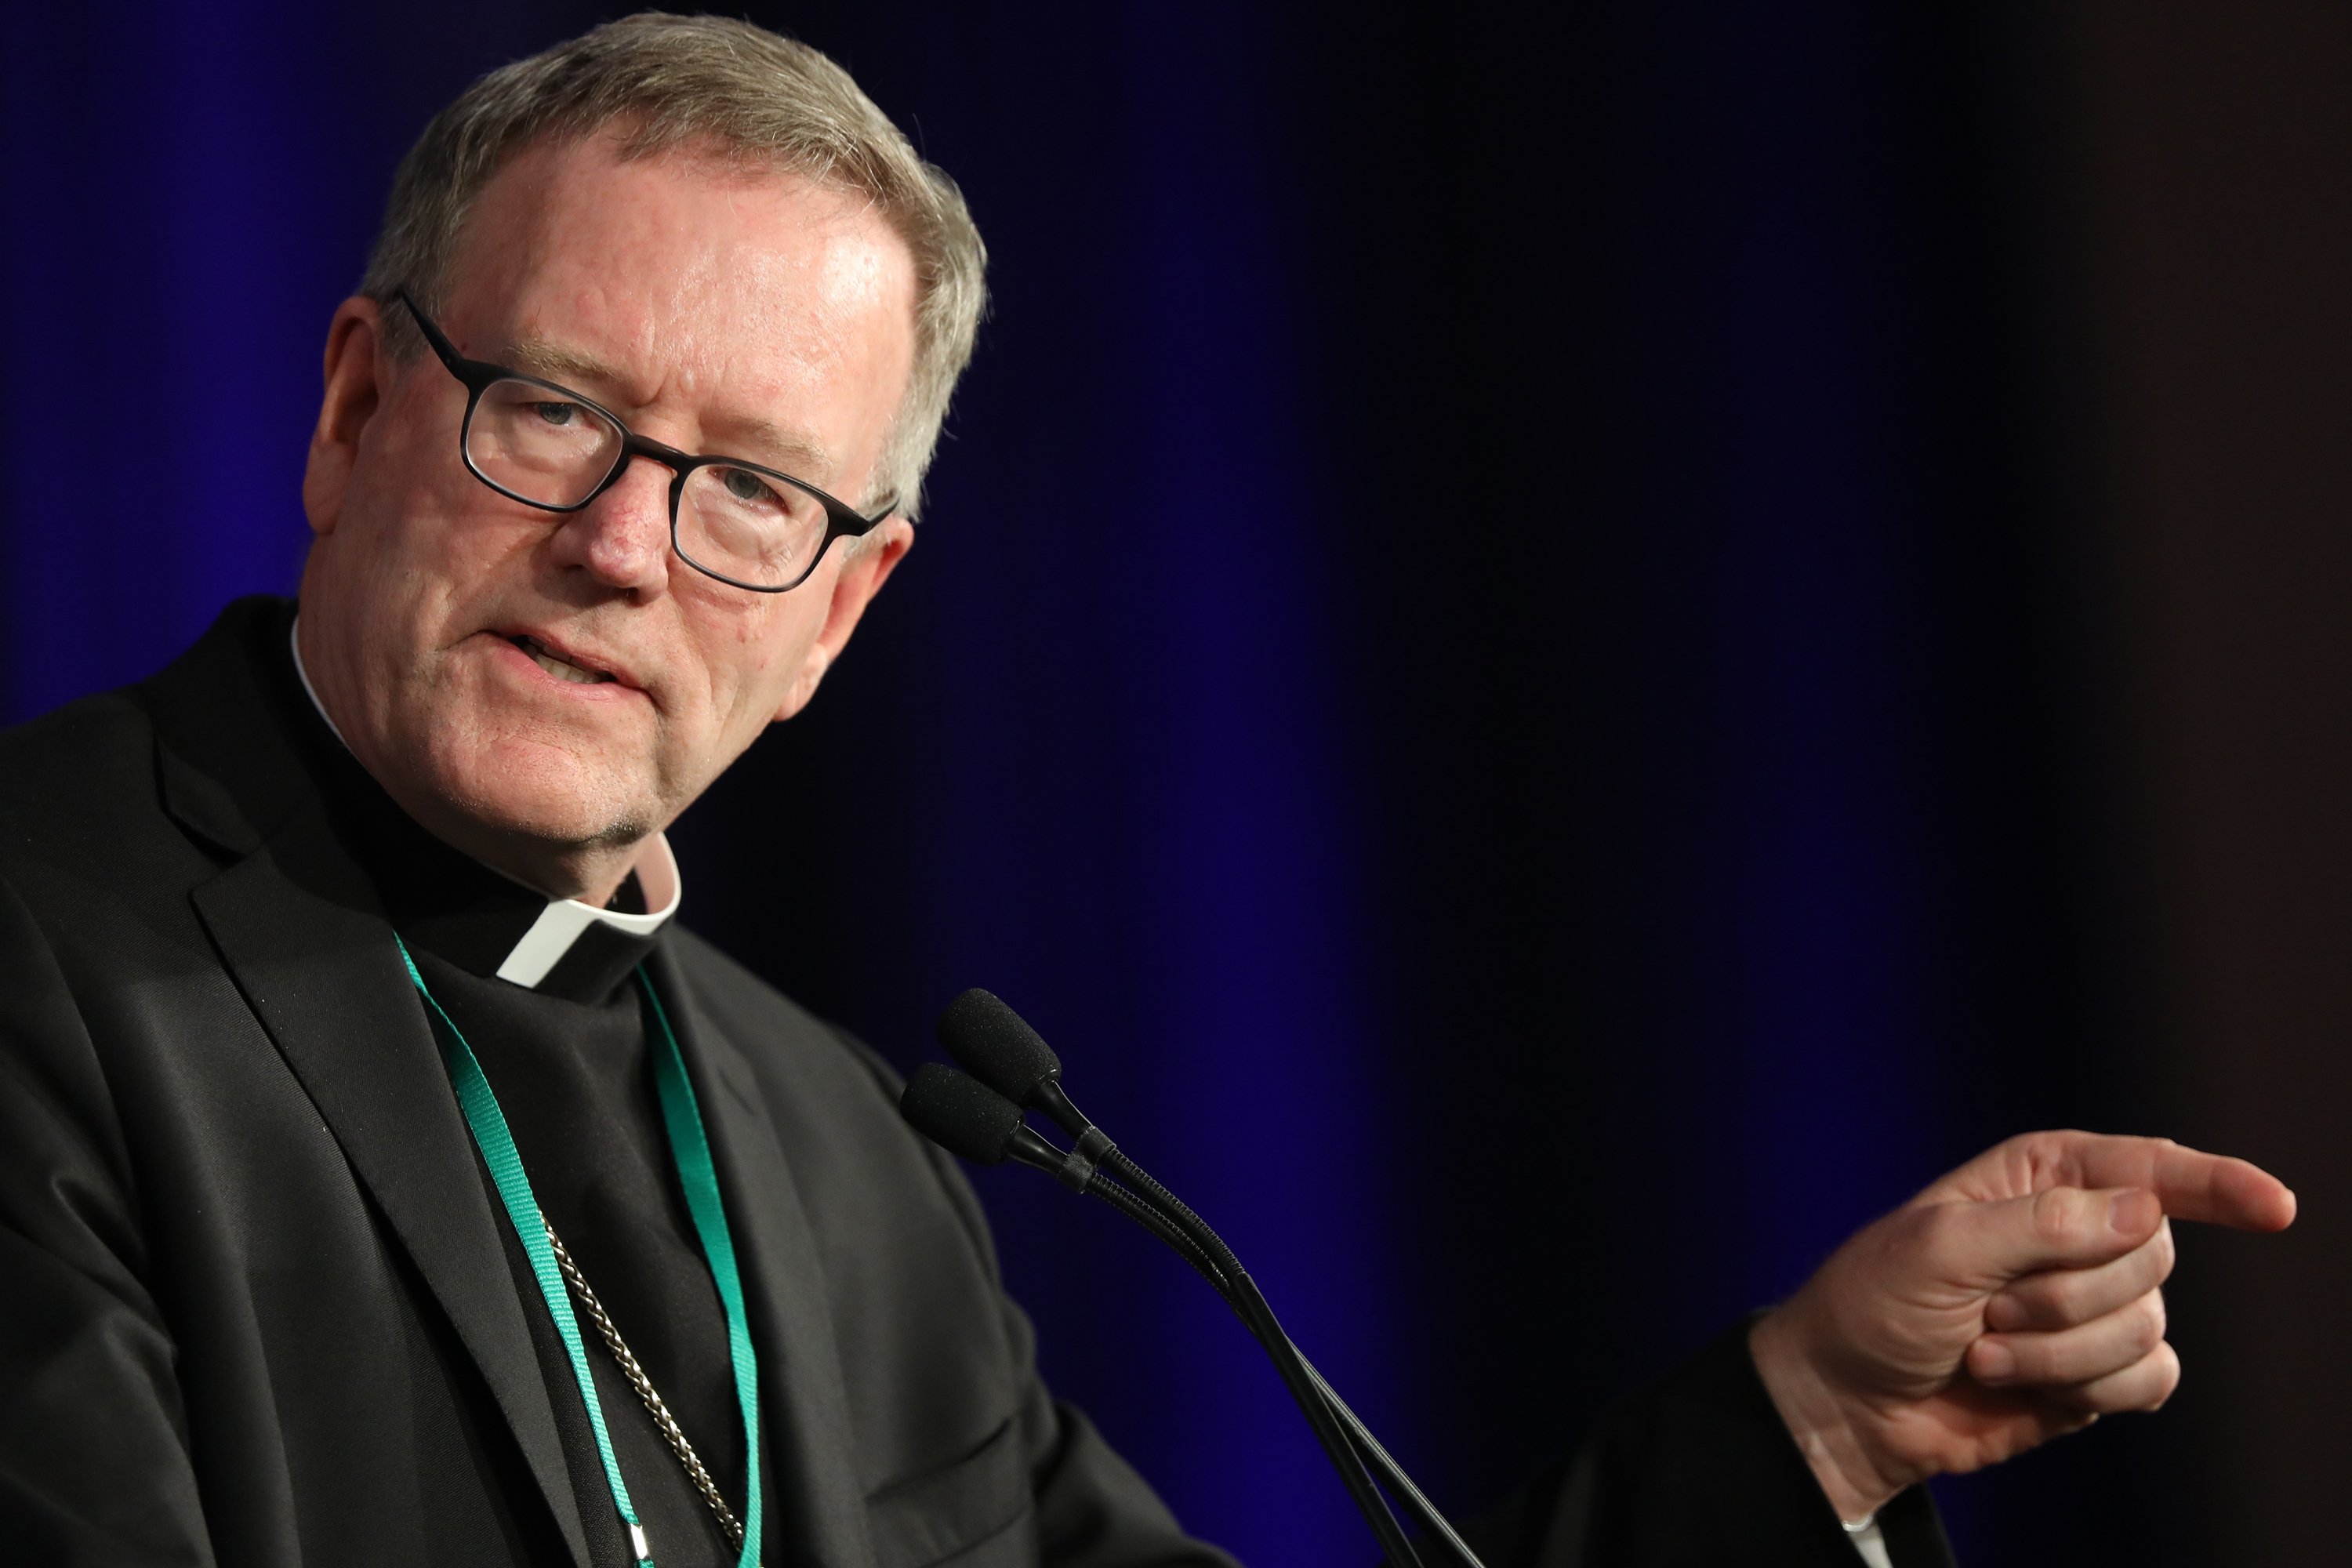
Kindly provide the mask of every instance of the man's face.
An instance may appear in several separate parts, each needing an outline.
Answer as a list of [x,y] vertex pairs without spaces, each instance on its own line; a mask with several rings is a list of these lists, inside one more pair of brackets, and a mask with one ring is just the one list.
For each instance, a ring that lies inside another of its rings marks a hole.
[[[328,354],[328,394],[304,495],[317,539],[301,585],[304,665],[354,752],[414,816],[462,846],[621,847],[669,822],[772,721],[798,710],[911,535],[896,519],[859,552],[836,542],[807,582],[784,594],[754,594],[702,576],[668,549],[667,468],[642,459],[583,512],[554,515],[504,498],[472,478],[458,457],[465,390],[430,353],[397,365],[383,352],[373,307],[353,300],[340,313]],[[856,505],[866,504],[912,363],[913,266],[904,245],[866,203],[792,175],[677,154],[624,162],[610,140],[527,148],[494,178],[468,216],[436,320],[463,354],[556,380],[604,404],[641,434],[685,451],[734,455],[794,474]],[[579,681],[544,668],[535,651],[607,679]]]

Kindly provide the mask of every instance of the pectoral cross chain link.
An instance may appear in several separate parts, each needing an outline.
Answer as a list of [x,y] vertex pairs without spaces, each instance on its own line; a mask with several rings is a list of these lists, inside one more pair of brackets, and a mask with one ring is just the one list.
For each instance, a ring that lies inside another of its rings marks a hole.
[[[636,1393],[690,1479],[708,1502],[731,1545],[740,1550],[744,1528],[722,1497],[718,1487],[551,1224],[545,1229],[555,1260],[568,1288],[610,1352],[620,1371]],[[757,1464],[757,1456],[749,1456],[746,1463]]]

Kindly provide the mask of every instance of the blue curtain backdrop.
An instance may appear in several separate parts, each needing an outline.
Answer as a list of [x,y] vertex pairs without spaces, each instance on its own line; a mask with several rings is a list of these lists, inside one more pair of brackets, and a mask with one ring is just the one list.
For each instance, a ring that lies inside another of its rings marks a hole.
[[[1229,1234],[1311,1355],[1450,1506],[1490,1505],[1613,1397],[1802,1277],[1840,1236],[1988,1141],[2029,1124],[2118,1119],[2093,917],[2102,882],[2069,733],[2074,603],[2039,422],[2055,347],[2032,331],[2042,238],[2014,112],[2032,52],[1991,18],[1840,4],[1594,5],[1532,32],[1477,5],[1412,16],[1301,5],[824,3],[751,12],[833,52],[964,186],[992,249],[995,306],[939,464],[919,547],[812,712],[763,742],[678,827],[693,925],[908,1065],[957,989],[990,985],[1058,1042],[1081,1101]],[[157,668],[239,592],[291,590],[306,539],[296,495],[327,317],[357,276],[394,162],[427,116],[473,76],[608,14],[557,2],[360,9],[230,1],[15,9],[4,61],[0,716],[19,719]],[[1089,1407],[1195,1528],[1262,1563],[1361,1563],[1372,1554],[1276,1382],[1222,1309],[1148,1239],[1019,1172],[980,1181],[1055,1384]],[[2132,1531],[2069,1500],[2125,1492],[2195,1446],[2154,1428],[2097,1436],[1943,1495],[1976,1559],[2200,1561],[2193,1508]]]

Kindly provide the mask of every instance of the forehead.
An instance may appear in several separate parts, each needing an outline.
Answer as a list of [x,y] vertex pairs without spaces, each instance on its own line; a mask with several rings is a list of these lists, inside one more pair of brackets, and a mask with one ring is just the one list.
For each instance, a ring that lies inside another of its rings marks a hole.
[[[449,327],[505,341],[533,340],[627,368],[647,382],[631,394],[711,393],[771,399],[843,374],[903,385],[912,350],[913,264],[905,244],[868,200],[787,171],[688,149],[626,158],[614,137],[602,135],[530,145],[509,160],[476,199],[457,240],[445,290]],[[466,342],[470,352],[488,352],[496,342]]]

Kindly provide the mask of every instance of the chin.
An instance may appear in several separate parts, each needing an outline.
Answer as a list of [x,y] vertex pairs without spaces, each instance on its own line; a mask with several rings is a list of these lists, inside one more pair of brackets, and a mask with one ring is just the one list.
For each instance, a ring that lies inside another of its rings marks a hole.
[[444,773],[446,787],[435,791],[460,813],[492,833],[558,846],[579,847],[622,845],[640,840],[659,828],[664,818],[646,789],[605,768],[585,764],[576,754],[545,746],[502,747],[453,760]]

